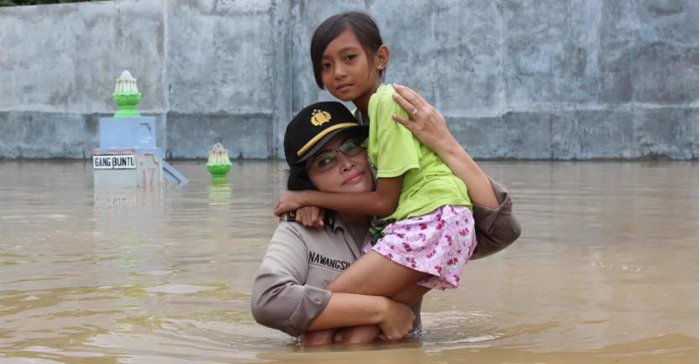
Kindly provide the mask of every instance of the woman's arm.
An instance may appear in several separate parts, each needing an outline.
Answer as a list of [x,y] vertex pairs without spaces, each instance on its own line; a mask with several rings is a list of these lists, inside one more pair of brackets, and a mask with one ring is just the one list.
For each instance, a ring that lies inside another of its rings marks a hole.
[[471,260],[482,258],[502,250],[514,242],[521,234],[521,226],[517,218],[513,215],[512,208],[512,201],[509,194],[504,187],[492,180],[491,183],[500,204],[497,209],[492,209],[484,207],[478,205],[474,205],[473,213],[475,221],[476,231],[476,235],[478,243],[472,255]]
[[251,301],[251,312],[256,321],[261,324],[284,332],[295,337],[304,333],[311,322],[324,308],[331,296],[331,291],[305,284],[308,273],[308,251],[299,230],[300,226],[296,223],[282,222],[278,226],[271,239],[253,283]]
[[488,176],[462,147],[448,129],[443,115],[440,113],[417,93],[408,87],[393,84],[397,94],[394,95],[394,99],[411,117],[407,119],[400,115],[396,114],[392,116],[394,120],[400,123],[410,130],[420,141],[436,153],[451,169],[456,176],[464,181],[467,186],[470,197],[474,203],[491,208],[497,208],[499,204]]
[[346,213],[383,217],[388,216],[395,211],[398,201],[402,186],[403,176],[391,178],[379,178],[377,182],[375,191],[369,192],[347,193],[332,193],[308,190],[306,191],[291,191],[283,193],[278,199],[278,203],[274,211],[275,215],[279,216],[304,206],[312,206],[339,211]]
[[412,329],[415,316],[413,312],[408,306],[385,297],[344,293],[333,293],[325,308],[311,323],[308,328],[309,331],[368,325],[378,325],[387,336],[392,335],[388,332],[397,332],[398,337],[403,337]]
[[424,144],[438,154],[451,169],[455,175],[464,181],[468,188],[468,193],[474,204],[474,214],[478,244],[471,259],[478,259],[500,251],[514,242],[521,235],[521,225],[512,210],[513,203],[507,191],[487,175],[461,146],[447,128],[444,116],[412,89],[399,85],[394,85],[396,92],[393,99],[411,116],[410,120],[399,115],[392,115],[393,119],[406,127]]

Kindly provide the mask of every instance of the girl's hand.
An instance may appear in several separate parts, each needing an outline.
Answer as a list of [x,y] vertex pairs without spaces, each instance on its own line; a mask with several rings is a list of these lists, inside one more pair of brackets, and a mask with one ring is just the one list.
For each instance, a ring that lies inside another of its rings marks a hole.
[[295,215],[295,220],[299,223],[306,227],[315,228],[320,228],[324,226],[325,210],[314,206],[307,206],[297,209]]
[[453,136],[447,127],[444,116],[431,105],[421,96],[413,90],[405,86],[394,84],[393,85],[397,93],[393,95],[395,100],[409,115],[409,120],[402,116],[394,114],[392,118],[407,128],[424,144],[436,153],[445,145],[446,141],[453,141],[457,143]]
[[275,208],[273,213],[278,217],[283,215],[288,212],[296,210],[303,207],[303,192],[290,192],[292,191],[283,193],[278,199],[278,202]]

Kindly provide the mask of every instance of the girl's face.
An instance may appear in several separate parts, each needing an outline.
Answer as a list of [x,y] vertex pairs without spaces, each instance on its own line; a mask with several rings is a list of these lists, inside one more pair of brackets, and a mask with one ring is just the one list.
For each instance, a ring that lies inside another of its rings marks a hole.
[[385,57],[385,46],[380,47],[377,54],[371,55],[367,53],[353,31],[345,30],[328,44],[323,54],[321,65],[321,78],[325,88],[335,97],[344,101],[353,101],[358,107],[362,104],[366,105],[369,101],[369,97],[374,93],[381,81],[380,72],[385,66],[388,56],[388,50]]
[[365,149],[361,145],[363,140],[347,135],[340,135],[335,137],[305,163],[311,181],[321,192],[371,192],[374,186],[373,176],[370,169]]

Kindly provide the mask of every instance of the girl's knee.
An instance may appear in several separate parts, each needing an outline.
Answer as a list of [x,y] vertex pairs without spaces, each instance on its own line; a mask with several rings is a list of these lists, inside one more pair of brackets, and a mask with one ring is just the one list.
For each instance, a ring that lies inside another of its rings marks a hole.
[[335,332],[335,330],[319,330],[305,333],[301,338],[301,341],[304,346],[313,346],[328,345],[333,343]]
[[357,327],[348,328],[340,330],[336,333],[334,341],[339,343],[346,344],[356,345],[357,344],[367,344],[373,342],[377,338],[380,333],[379,327],[375,326],[363,326]]

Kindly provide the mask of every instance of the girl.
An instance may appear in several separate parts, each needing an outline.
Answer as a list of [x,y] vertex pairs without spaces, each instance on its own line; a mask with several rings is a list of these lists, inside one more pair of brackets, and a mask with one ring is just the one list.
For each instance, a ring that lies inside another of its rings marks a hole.
[[[351,193],[334,193],[315,191],[287,192],[280,197],[275,213],[279,216],[304,206],[314,206],[346,213],[377,216],[373,229],[373,242],[365,248],[371,249],[328,286],[332,292],[340,292],[384,296],[409,305],[417,301],[424,293],[433,288],[456,288],[459,284],[461,270],[476,246],[471,206],[465,185],[436,154],[416,140],[409,130],[392,120],[392,114],[410,118],[393,99],[394,90],[391,86],[382,84],[383,73],[389,60],[389,49],[383,43],[376,23],[366,13],[350,12],[330,17],[317,28],[311,41],[311,56],[317,84],[339,99],[353,102],[357,108],[356,117],[369,126],[368,155],[377,172],[376,188],[373,192]],[[369,341],[379,333],[375,325],[355,329]]]

